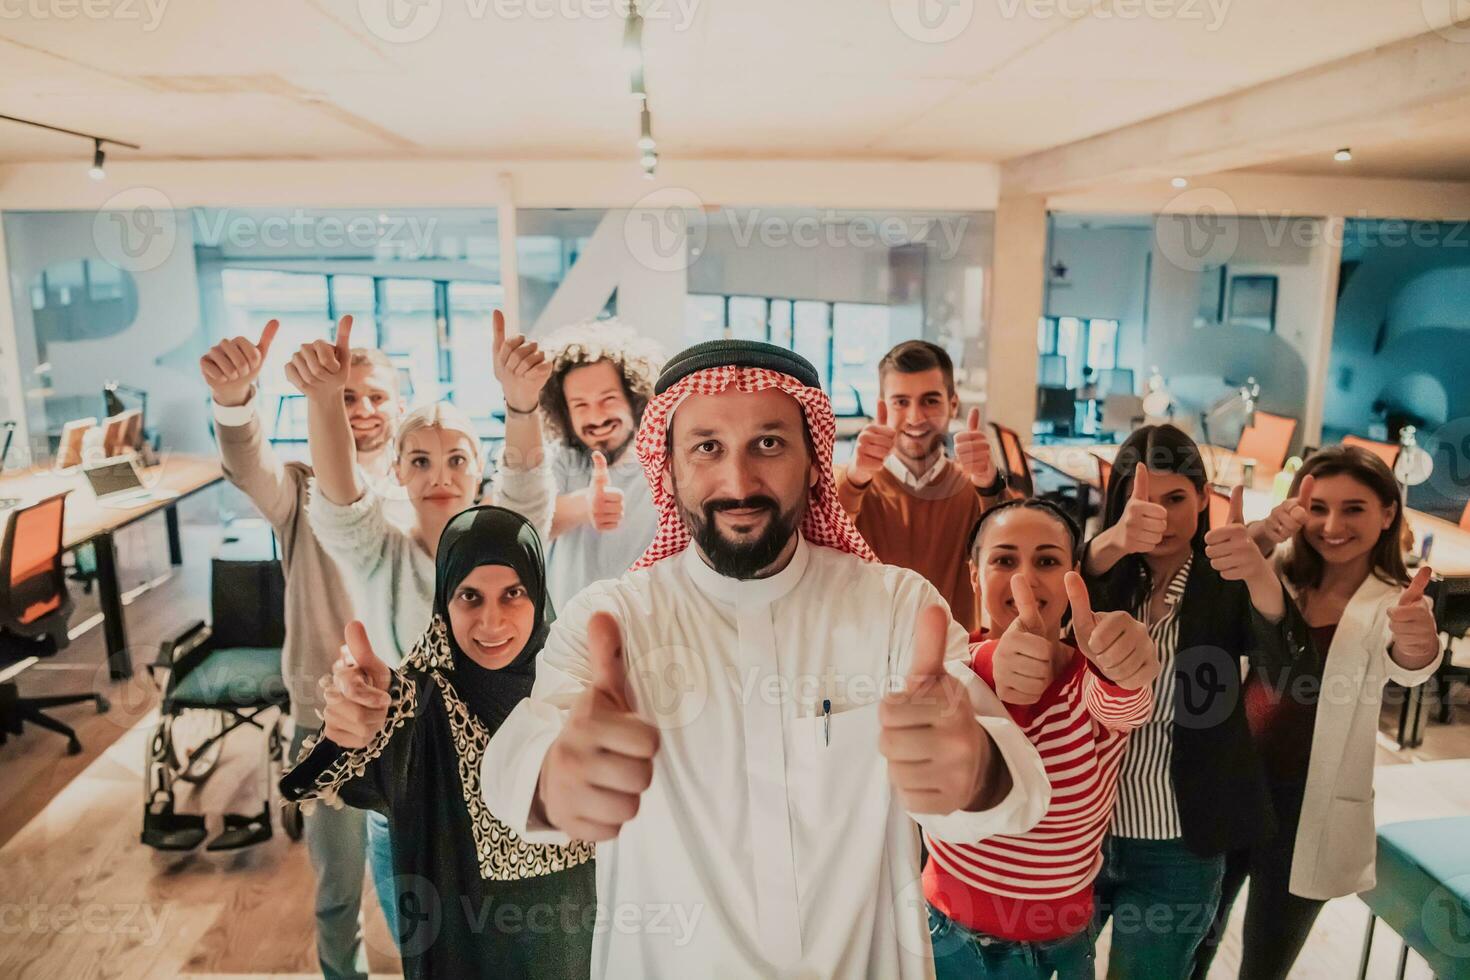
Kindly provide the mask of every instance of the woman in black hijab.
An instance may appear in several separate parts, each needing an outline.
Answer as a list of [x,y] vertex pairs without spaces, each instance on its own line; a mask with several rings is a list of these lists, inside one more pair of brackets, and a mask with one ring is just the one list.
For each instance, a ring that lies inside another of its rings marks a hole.
[[445,528],[437,550],[434,613],[429,628],[397,672],[386,673],[387,718],[378,732],[363,734],[361,748],[344,748],[321,732],[309,742],[307,755],[281,781],[281,794],[290,801],[320,800],[383,812],[390,822],[398,896],[399,944],[406,977],[588,977],[595,908],[593,845],[574,841],[570,846],[532,845],[519,838],[486,809],[479,785],[485,746],[508,714],[532,690],[536,660],[554,615],[546,595],[544,558],[538,535],[524,517],[502,508],[484,505],[461,512]]

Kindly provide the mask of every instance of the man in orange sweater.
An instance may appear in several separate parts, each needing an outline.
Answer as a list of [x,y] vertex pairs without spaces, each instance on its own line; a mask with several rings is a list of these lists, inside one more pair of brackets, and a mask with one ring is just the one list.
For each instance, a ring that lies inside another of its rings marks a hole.
[[981,426],[979,409],[970,410],[966,428],[955,435],[955,458],[944,455],[949,422],[958,416],[959,402],[954,386],[952,361],[943,347],[919,340],[901,343],[886,354],[879,365],[879,397],[875,420],[860,433],[851,464],[837,468],[838,497],[854,524],[881,561],[918,571],[944,595],[956,620],[973,633],[979,626],[979,610],[964,551],[970,533],[983,510],[1006,498],[1004,479],[992,462],[990,444]]

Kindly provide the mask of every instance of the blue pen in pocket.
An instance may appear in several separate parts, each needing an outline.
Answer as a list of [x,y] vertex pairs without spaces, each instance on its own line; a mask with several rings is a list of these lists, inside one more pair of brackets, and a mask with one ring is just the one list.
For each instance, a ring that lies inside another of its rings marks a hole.
[[831,705],[830,699],[824,699],[822,706],[823,718],[824,745],[830,745]]

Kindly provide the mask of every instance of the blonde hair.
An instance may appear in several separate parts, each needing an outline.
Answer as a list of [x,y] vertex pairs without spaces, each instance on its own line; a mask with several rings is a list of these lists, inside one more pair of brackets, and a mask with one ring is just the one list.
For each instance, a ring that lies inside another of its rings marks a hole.
[[472,422],[466,413],[450,402],[441,401],[419,407],[405,415],[399,423],[393,440],[394,446],[393,458],[396,462],[408,437],[423,429],[435,428],[464,435],[469,441],[477,463],[483,463],[480,438]]

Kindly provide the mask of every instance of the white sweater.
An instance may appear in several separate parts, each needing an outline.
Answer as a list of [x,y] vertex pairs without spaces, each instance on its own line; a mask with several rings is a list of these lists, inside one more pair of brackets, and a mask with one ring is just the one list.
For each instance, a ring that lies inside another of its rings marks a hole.
[[[434,559],[414,541],[409,529],[399,527],[385,517],[382,497],[369,487],[357,502],[340,506],[323,497],[312,479],[307,513],[319,542],[341,571],[356,617],[363,622],[375,654],[395,668],[425,632],[431,619],[436,576]],[[519,512],[531,522],[544,541],[549,532],[555,500],[555,489],[551,467],[546,463],[529,470],[500,469],[496,475],[491,501]]]

